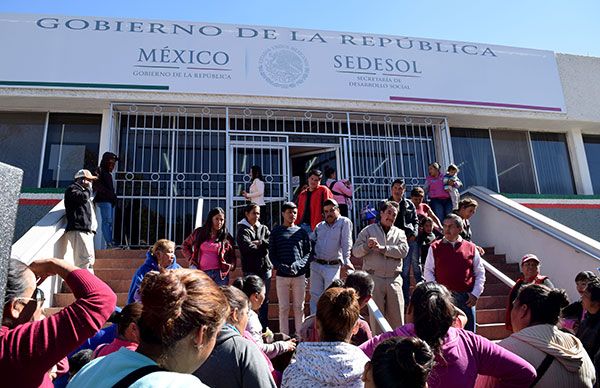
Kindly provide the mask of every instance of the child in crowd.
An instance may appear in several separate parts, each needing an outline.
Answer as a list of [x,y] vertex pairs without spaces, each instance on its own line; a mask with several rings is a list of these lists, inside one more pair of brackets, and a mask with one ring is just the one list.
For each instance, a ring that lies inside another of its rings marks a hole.
[[462,185],[462,183],[457,175],[459,171],[458,167],[451,163],[448,167],[447,172],[443,178],[444,190],[448,192],[452,201],[453,210],[458,208],[458,203],[460,200],[460,194],[458,190]]
[[[585,309],[583,308],[581,299],[570,304],[561,311],[560,327],[565,330],[574,334],[577,332],[579,325],[585,316]],[[575,280],[578,293],[582,296],[589,281],[598,277],[591,271],[582,271],[577,274]]]
[[264,283],[261,278],[256,275],[248,275],[246,276],[237,278],[232,285],[245,293],[249,300],[250,304],[250,309],[248,315],[248,321],[246,329],[261,350],[271,359],[281,354],[295,350],[296,346],[296,341],[292,339],[281,341],[273,341],[273,333],[268,330],[263,334],[263,327],[258,317],[257,313],[264,302],[266,289]]
[[420,250],[420,266],[424,267],[425,262],[431,243],[438,238],[434,232],[433,224],[433,220],[428,217],[424,217],[421,221],[419,225],[419,233],[417,237],[417,243]]
[[371,361],[366,364],[362,379],[365,384],[365,388],[380,388],[407,387],[422,388],[427,387],[427,380],[435,362],[434,360],[435,356],[429,345],[424,341],[416,337],[409,337],[405,338],[395,337],[380,343],[375,350]]

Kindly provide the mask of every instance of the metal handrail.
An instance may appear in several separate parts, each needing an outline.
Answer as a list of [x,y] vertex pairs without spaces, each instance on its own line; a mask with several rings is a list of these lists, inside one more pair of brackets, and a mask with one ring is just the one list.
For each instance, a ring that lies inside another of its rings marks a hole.
[[383,333],[393,331],[393,329],[389,323],[383,315],[376,303],[373,299],[370,299],[367,304],[369,310],[369,314],[374,318]]
[[484,259],[482,258],[481,257],[481,261],[484,266],[485,269],[490,273],[499,279],[503,283],[511,288],[516,284],[515,282],[491,264]]
[[[542,215],[535,216],[527,213],[513,205],[509,204],[502,200],[494,197],[500,195],[484,187],[478,186],[467,188],[461,195],[468,194],[477,198],[491,205],[515,218],[548,235],[571,247],[577,251],[588,255],[600,261],[600,245],[596,247],[582,240],[584,239],[592,240],[569,228],[562,227],[571,231],[568,233],[541,220],[538,218],[548,218]],[[575,236],[573,234],[581,235],[581,237]],[[523,206],[515,202],[519,207]],[[508,202],[513,200],[506,199]],[[530,210],[524,207],[525,210]]]

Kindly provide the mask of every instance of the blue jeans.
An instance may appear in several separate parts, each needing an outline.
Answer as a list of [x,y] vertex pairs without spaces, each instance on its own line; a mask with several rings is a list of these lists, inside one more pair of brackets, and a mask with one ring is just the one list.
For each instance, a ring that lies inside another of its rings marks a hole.
[[259,276],[263,281],[265,288],[265,299],[258,312],[258,317],[260,322],[263,327],[263,330],[267,328],[269,324],[268,315],[269,299],[269,295],[271,286],[272,270],[270,270],[265,273],[266,274],[260,275],[249,272],[243,274],[246,276],[252,274]]
[[423,280],[422,276],[422,272],[420,264],[420,251],[416,240],[408,243],[409,249],[407,256],[403,259],[402,274],[403,284],[402,288],[405,306],[408,306],[410,299],[409,300],[410,288],[410,268],[412,264],[414,278],[416,283],[418,283]]
[[469,307],[465,304],[468,300],[469,294],[468,292],[452,292],[452,295],[455,301],[455,306],[460,309],[464,312],[467,318],[467,322],[464,329],[470,331],[475,332],[476,324],[476,311],[475,307]]
[[438,198],[430,198],[430,206],[435,215],[439,218],[440,222],[442,222],[446,216],[452,212],[452,207],[453,207],[451,198],[442,199]]
[[108,247],[113,247],[113,220],[114,208],[110,202],[99,202],[95,204],[99,208],[102,220],[101,228],[104,239]]
[[207,270],[202,272],[204,272],[219,286],[225,286],[229,285],[229,275],[228,275],[223,279],[221,279],[220,272],[220,270],[216,269],[212,269],[214,270]]

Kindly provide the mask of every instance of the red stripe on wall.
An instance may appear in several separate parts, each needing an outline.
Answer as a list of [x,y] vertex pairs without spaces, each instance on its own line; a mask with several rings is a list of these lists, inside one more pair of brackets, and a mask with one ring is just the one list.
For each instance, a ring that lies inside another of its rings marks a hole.
[[534,209],[535,208],[553,208],[576,209],[600,209],[600,204],[566,204],[550,203],[546,204],[540,203],[521,203],[523,206]]
[[61,201],[57,199],[33,199],[21,198],[23,199],[19,199],[19,205],[27,205],[48,206],[53,206],[59,203]]

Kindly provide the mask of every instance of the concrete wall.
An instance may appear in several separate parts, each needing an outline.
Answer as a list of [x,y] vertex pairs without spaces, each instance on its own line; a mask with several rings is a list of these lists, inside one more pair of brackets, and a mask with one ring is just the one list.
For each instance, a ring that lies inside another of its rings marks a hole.
[[546,216],[595,240],[600,241],[600,209],[570,209],[548,208],[536,208],[535,211]]
[[[483,201],[479,201],[477,213],[472,220],[474,242],[482,246],[494,246],[497,253],[506,254],[508,262],[518,263],[523,255],[527,253],[535,253],[542,261],[542,274],[550,277],[555,286],[566,289],[571,300],[579,299],[575,286],[574,279],[577,273],[584,270],[591,270],[595,272],[600,265],[600,260],[577,250],[542,231]],[[547,223],[577,237],[579,234],[556,222],[520,205],[513,203],[525,214],[533,214],[546,220]],[[600,248],[600,243],[587,238],[581,234],[580,238],[588,243]]]

